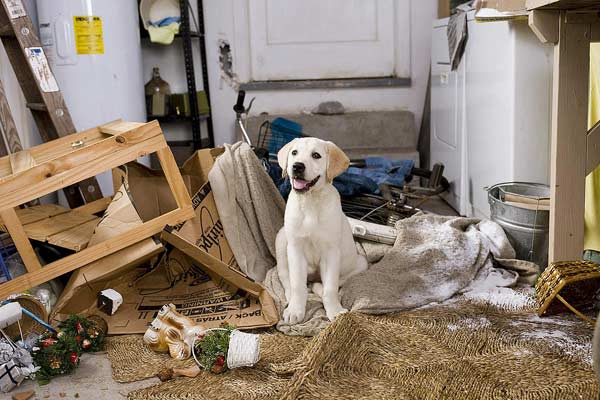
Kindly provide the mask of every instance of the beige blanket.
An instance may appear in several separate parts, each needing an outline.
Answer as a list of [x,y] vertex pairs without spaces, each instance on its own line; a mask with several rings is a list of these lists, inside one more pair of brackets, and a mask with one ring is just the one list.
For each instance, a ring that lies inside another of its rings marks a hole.
[[225,144],[225,151],[216,161],[209,174],[209,178],[217,207],[224,228],[224,232],[240,268],[246,275],[257,281],[263,281],[267,271],[276,265],[275,256],[275,236],[283,224],[285,203],[274,184],[249,146],[241,141],[232,145]]
[[[398,235],[395,244],[391,247],[366,242],[358,243],[359,248],[372,264],[368,270],[349,279],[341,289],[342,305],[350,310],[376,314],[412,309],[435,302],[442,302],[461,292],[485,292],[498,287],[510,287],[520,283],[532,283],[540,272],[536,264],[514,259],[515,253],[501,227],[492,221],[421,214],[397,222]],[[315,335],[329,323],[319,297],[311,293],[308,301],[306,317],[302,323],[291,326],[281,322],[276,326],[280,331],[292,335]],[[285,296],[275,268],[268,272],[264,283],[271,293],[280,312],[284,309]]]

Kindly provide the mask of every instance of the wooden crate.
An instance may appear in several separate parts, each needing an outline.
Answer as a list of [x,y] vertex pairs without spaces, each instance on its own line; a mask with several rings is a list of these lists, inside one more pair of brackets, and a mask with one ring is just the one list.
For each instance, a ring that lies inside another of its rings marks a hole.
[[[40,284],[93,262],[160,232],[164,226],[180,223],[194,216],[191,200],[172,154],[163,136],[158,122],[138,123],[115,121],[108,124],[57,139],[53,141],[0,159],[0,218],[11,236],[24,262],[28,273],[0,285],[0,299]],[[29,241],[22,223],[15,211],[15,207],[91,177],[151,153],[156,153],[177,204],[178,208],[148,221],[126,232],[42,267]]]

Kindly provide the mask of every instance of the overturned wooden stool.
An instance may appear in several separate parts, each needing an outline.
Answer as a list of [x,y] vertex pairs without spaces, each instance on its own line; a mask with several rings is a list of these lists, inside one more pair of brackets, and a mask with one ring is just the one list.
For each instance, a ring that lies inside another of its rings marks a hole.
[[[57,139],[53,141],[0,159],[0,218],[13,240],[27,269],[27,273],[10,281],[0,284],[0,299],[53,279],[143,240],[160,232],[164,226],[180,223],[194,216],[191,200],[178,168],[157,121],[138,123],[115,121],[108,124]],[[176,203],[177,208],[109,239],[42,267],[14,208],[38,198],[111,169],[135,160],[140,156],[156,153]]]

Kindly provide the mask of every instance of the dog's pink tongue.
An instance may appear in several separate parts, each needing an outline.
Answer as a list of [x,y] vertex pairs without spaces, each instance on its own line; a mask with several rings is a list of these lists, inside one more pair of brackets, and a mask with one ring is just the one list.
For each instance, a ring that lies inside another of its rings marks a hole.
[[301,179],[293,179],[293,185],[294,189],[298,190],[302,190],[306,188],[309,182]]

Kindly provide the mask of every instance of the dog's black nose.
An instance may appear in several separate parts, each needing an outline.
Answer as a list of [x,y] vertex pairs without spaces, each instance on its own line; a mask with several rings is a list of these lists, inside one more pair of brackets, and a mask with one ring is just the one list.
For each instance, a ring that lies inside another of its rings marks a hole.
[[300,162],[295,162],[292,167],[292,171],[295,173],[299,174],[304,172],[305,170],[305,164]]

